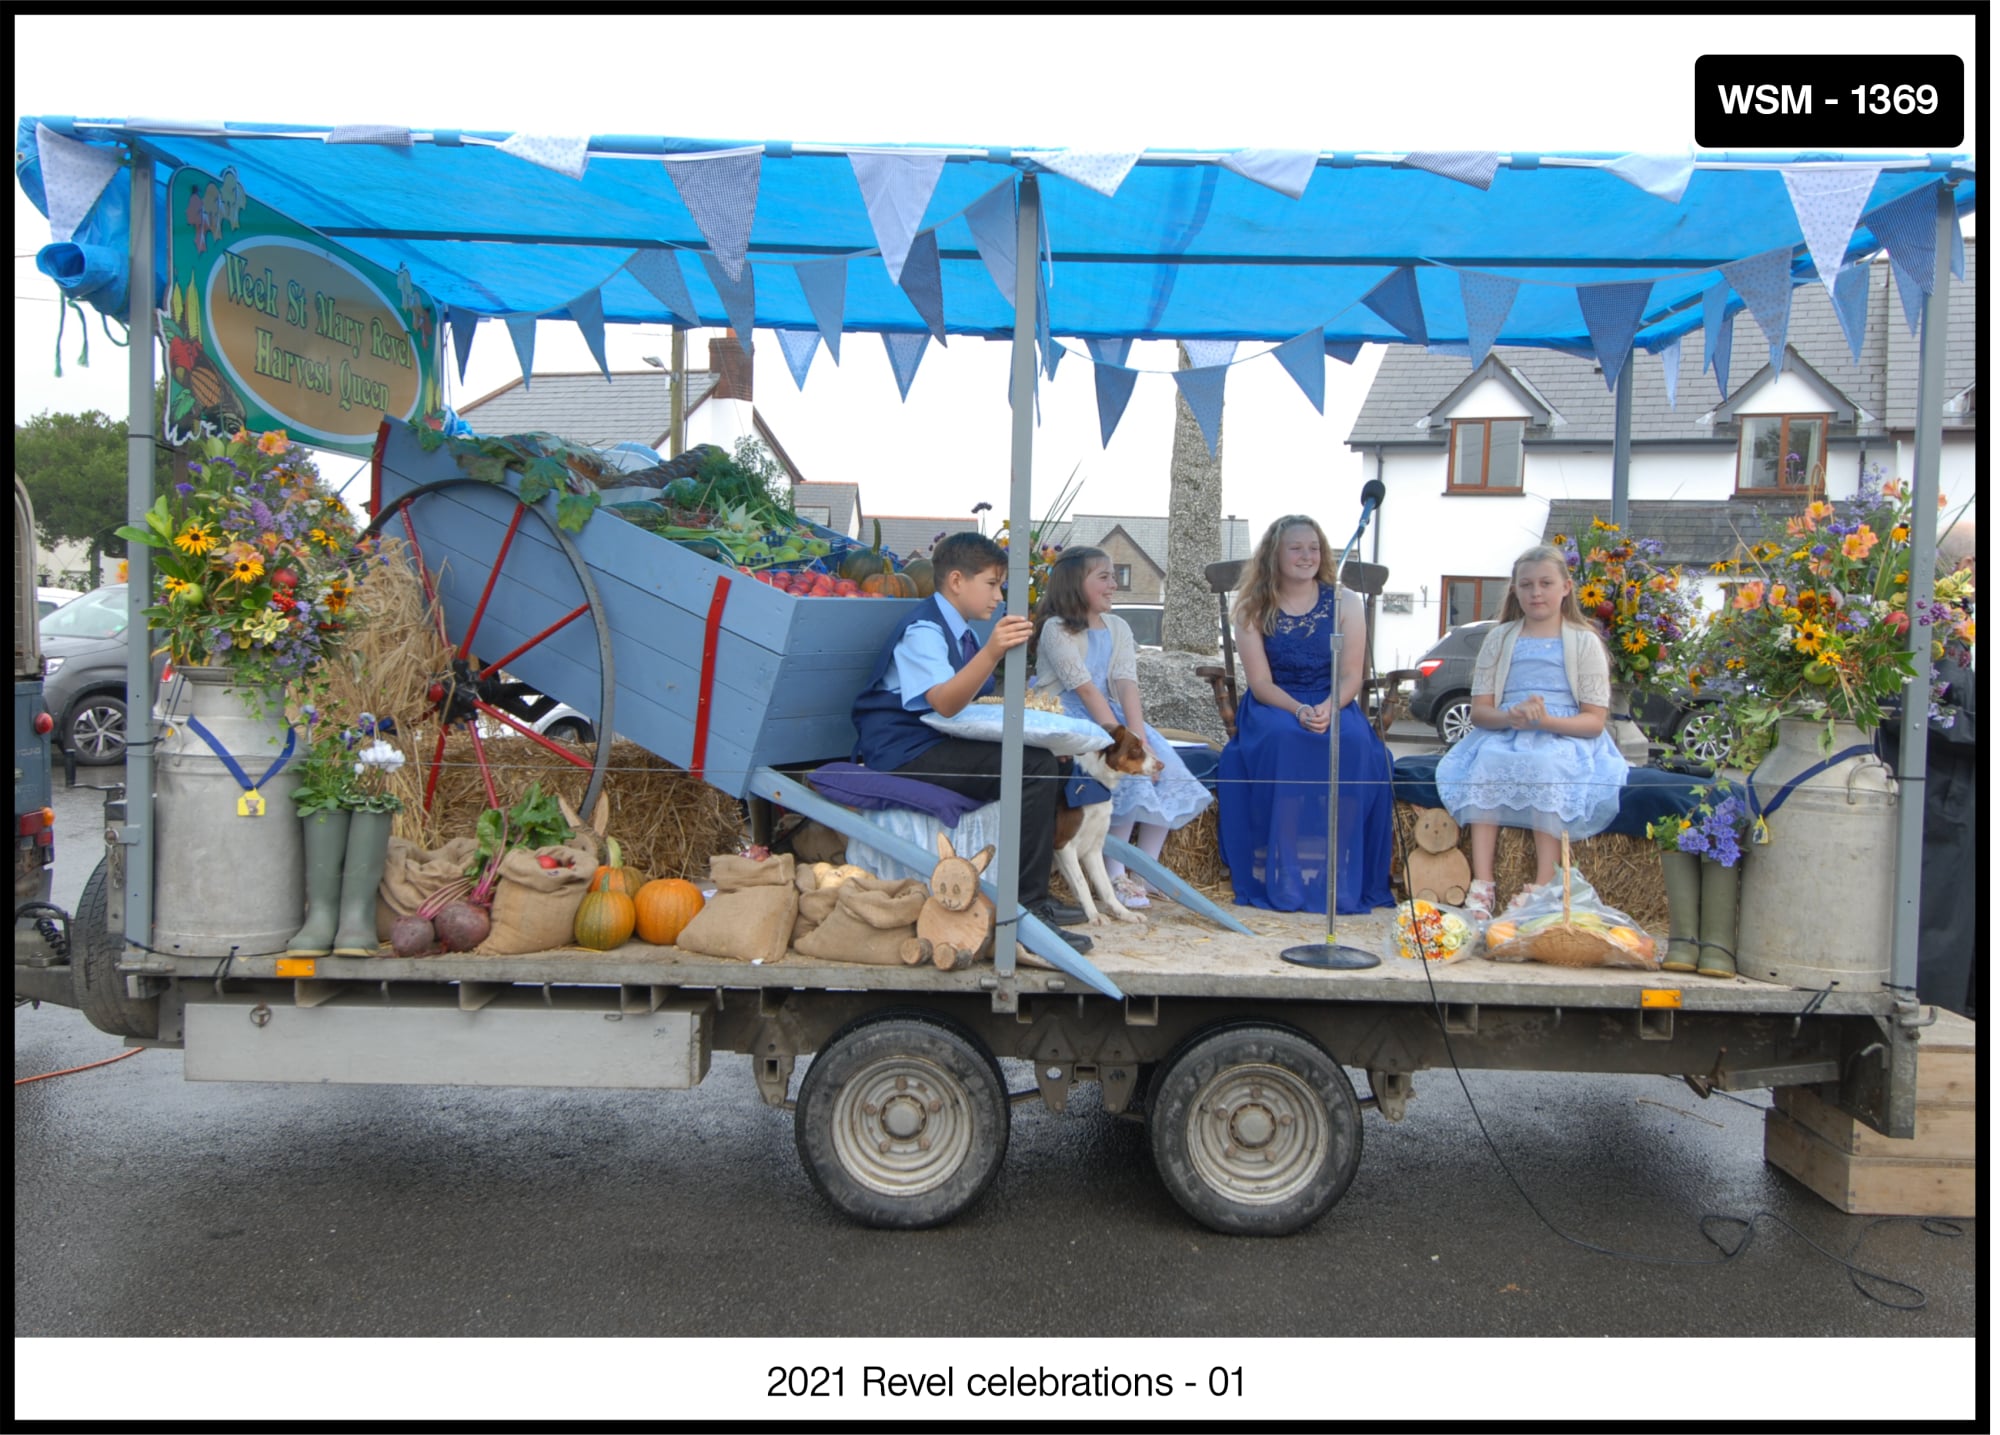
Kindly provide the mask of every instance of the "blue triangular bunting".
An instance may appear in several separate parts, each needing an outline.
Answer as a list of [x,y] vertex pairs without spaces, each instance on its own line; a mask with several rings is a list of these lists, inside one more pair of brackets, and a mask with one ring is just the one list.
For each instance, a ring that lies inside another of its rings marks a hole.
[[990,276],[1009,305],[1013,305],[1016,280],[1017,219],[1012,180],[996,187],[971,205],[964,214],[976,248]]
[[1316,328],[1279,345],[1271,351],[1319,412],[1324,413],[1325,363],[1322,329]]
[[864,204],[892,283],[901,284],[906,260],[943,167],[945,156],[853,152],[848,157],[862,193]]
[[1207,368],[1176,369],[1173,376],[1181,395],[1187,402],[1200,428],[1211,456],[1215,455],[1220,433],[1225,383],[1229,373],[1227,365]]
[[1959,216],[1954,211],[1951,221],[1951,248],[1950,273],[1962,282],[1965,276],[1965,243]]
[[1767,339],[1773,370],[1781,369],[1788,327],[1792,288],[1791,277],[1791,249],[1786,246],[1721,267],[1721,274],[1742,298]]
[[1726,306],[1728,287],[1725,283],[1718,282],[1703,291],[1703,371],[1707,372],[1712,366],[1723,332],[1723,321],[1727,310]]
[[1788,167],[1781,172],[1818,275],[1830,295],[1861,213],[1880,174],[1880,165],[1866,165],[1856,168],[1821,169]]
[[536,318],[532,315],[510,315],[505,319],[520,365],[524,390],[531,387],[532,368],[536,331]]
[[775,331],[781,349],[796,386],[802,390],[810,365],[822,339],[817,329],[781,329]]
[[610,378],[605,349],[604,320],[601,296],[597,290],[593,289],[572,299],[567,306],[570,317],[577,325],[587,346],[598,363],[608,382]]
[[1662,363],[1666,395],[1671,410],[1677,406],[1677,391],[1682,350],[1682,338],[1678,335],[1658,352]]
[[1580,310],[1608,388],[1614,387],[1631,350],[1633,337],[1638,330],[1652,286],[1652,280],[1625,283],[1578,286],[1577,295]]
[[1518,280],[1472,270],[1460,271],[1462,295],[1466,318],[1468,359],[1475,368],[1482,362],[1501,330],[1514,302],[1519,286]]
[[899,285],[929,329],[942,345],[945,341],[945,329],[938,248],[935,231],[925,231],[915,237],[909,246]]
[[1042,373],[1052,378],[1061,357],[1056,353],[1050,325],[1049,299],[1044,270],[1037,266],[1037,296],[1035,337],[1042,362]]
[[1833,286],[1833,307],[1855,362],[1859,362],[1864,340],[1871,265],[1864,260],[1839,271]]
[[1729,393],[1728,382],[1731,356],[1733,349],[1733,328],[1736,312],[1725,312],[1717,324],[1717,336],[1713,368],[1720,396],[1726,399]]
[[1393,271],[1362,299],[1362,303],[1412,342],[1420,344],[1429,343],[1414,267],[1402,266]]
[[839,364],[839,348],[844,316],[844,299],[847,259],[836,258],[798,264],[796,274],[814,319],[835,363]]
[[677,251],[648,249],[634,254],[624,267],[685,327],[698,327],[702,324],[688,290]]
[[755,316],[754,293],[754,265],[742,265],[740,280],[732,281],[716,256],[704,253],[701,258],[705,271],[717,291],[729,320],[746,352],[751,352]]
[[1892,263],[1915,283],[1921,293],[1928,295],[1934,283],[1937,224],[1937,186],[1929,183],[1864,216],[1864,221],[1874,235],[1888,250]]
[[1489,189],[1498,167],[1499,156],[1496,152],[1420,151],[1407,153],[1403,159],[1406,164],[1471,186],[1484,191]]
[[457,360],[460,384],[464,382],[466,369],[479,316],[472,312],[452,305],[447,311]]
[[1210,367],[1230,364],[1234,359],[1238,341],[1184,340],[1183,344],[1188,352],[1191,363],[1196,367]]
[[1318,162],[1319,154],[1314,150],[1246,149],[1221,157],[1222,165],[1233,172],[1295,200],[1301,198]]
[[1129,338],[1112,339],[1092,339],[1085,342],[1094,364],[1122,367],[1126,365],[1133,341]]
[[1128,403],[1138,375],[1136,371],[1109,363],[1099,362],[1093,368],[1096,396],[1100,419],[1101,443],[1106,448]]
[[1326,355],[1346,364],[1353,364],[1363,346],[1361,341],[1327,341],[1324,346]]
[[[743,278],[748,244],[754,220],[761,173],[762,145],[748,149],[664,160],[665,167],[684,206],[726,275],[733,281]],[[738,329],[747,338],[748,330]]]
[[906,400],[910,385],[921,362],[930,338],[928,334],[892,333],[884,332],[881,336],[898,385],[900,395]]
[[1919,332],[1926,295],[1918,279],[1903,267],[1892,262],[1890,266],[1909,332],[1914,335]]

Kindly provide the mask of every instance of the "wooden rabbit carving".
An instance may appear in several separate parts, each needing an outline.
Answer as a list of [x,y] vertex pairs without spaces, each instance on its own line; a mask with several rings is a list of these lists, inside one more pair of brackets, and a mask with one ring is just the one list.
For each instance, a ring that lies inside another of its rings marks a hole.
[[947,833],[938,833],[940,859],[930,879],[930,894],[917,918],[917,936],[904,940],[901,955],[904,964],[916,966],[927,960],[946,972],[964,967],[992,955],[995,920],[995,904],[979,890],[979,877],[995,854],[991,844],[969,859],[956,855]]
[[1458,824],[1443,809],[1425,809],[1417,814],[1413,825],[1416,850],[1408,855],[1408,879],[1411,897],[1445,905],[1457,906],[1463,903],[1469,889],[1471,870],[1468,860],[1458,845],[1460,832]]

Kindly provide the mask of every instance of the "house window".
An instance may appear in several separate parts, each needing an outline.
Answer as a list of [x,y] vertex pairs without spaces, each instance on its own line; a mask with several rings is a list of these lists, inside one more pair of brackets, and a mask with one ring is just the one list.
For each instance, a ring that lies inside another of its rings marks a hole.
[[1131,587],[1131,566],[1126,564],[1114,565],[1115,587],[1121,591],[1128,591]]
[[1828,415],[1743,416],[1742,420],[1737,489],[1739,493],[1776,492],[1804,492],[1823,485]]
[[821,505],[802,505],[795,508],[796,516],[801,520],[824,526],[830,525],[831,512],[830,507]]
[[1452,423],[1451,460],[1447,491],[1519,493],[1522,487],[1523,445],[1526,421],[1518,419],[1457,420]]
[[1440,613],[1440,635],[1452,627],[1472,622],[1495,619],[1499,616],[1510,582],[1508,577],[1472,577],[1446,575],[1441,582],[1446,598]]

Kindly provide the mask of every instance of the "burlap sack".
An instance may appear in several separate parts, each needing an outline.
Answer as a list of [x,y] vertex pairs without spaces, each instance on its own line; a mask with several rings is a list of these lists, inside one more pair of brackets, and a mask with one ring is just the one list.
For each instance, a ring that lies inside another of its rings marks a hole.
[[794,857],[788,853],[757,861],[745,857],[723,854],[712,856],[710,860],[710,880],[719,892],[731,892],[767,886],[792,886],[796,880]]
[[455,838],[430,852],[403,838],[391,837],[382,880],[377,892],[376,919],[379,940],[388,941],[396,918],[413,914],[443,886],[463,876],[476,851],[476,841],[470,837]]
[[[517,955],[574,946],[574,919],[596,869],[595,843],[573,841],[574,845],[545,847],[533,853],[519,848],[504,855],[493,896],[491,929],[487,939],[475,951],[480,955]],[[543,868],[537,859],[542,852],[573,861],[572,867]]]
[[837,888],[835,910],[797,945],[802,954],[833,960],[879,965],[900,964],[902,943],[916,935],[916,920],[927,898],[923,884],[914,878],[865,886],[859,878]]
[[804,892],[800,894],[792,937],[792,945],[797,946],[802,939],[830,916],[835,909],[840,889],[835,887]]
[[735,891],[718,891],[680,934],[675,945],[684,952],[747,961],[777,962],[786,955],[797,914],[799,897],[788,876],[782,885],[763,885]]

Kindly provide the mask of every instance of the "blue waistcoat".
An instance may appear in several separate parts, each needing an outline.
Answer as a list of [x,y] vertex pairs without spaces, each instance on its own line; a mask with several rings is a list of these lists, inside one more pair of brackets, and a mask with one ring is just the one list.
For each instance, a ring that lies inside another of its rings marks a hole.
[[[917,621],[933,621],[942,629],[954,671],[962,669],[965,661],[942,610],[946,600],[934,594],[929,601],[916,605],[885,641],[868,681],[852,708],[852,720],[858,736],[851,760],[883,772],[899,770],[945,739],[943,734],[923,723],[920,712],[904,708],[904,696],[892,686],[880,686],[892,667],[896,650],[910,626]],[[979,696],[991,690],[994,680],[989,679]]]

